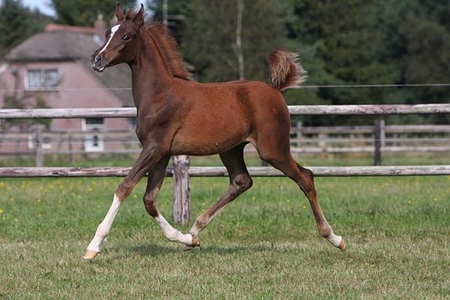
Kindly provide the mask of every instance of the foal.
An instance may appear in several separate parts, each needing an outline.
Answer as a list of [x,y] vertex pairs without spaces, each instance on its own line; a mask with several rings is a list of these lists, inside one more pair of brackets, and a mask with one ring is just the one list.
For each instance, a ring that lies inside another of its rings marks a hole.
[[[261,158],[295,181],[309,200],[320,235],[344,251],[346,245],[341,236],[335,235],[326,220],[319,203],[314,185],[312,172],[298,165],[290,155],[290,116],[281,91],[297,87],[304,79],[304,70],[296,61],[296,54],[282,51],[274,51],[270,57],[270,85],[254,81],[237,81],[225,83],[203,84],[192,81],[180,57],[176,52],[175,43],[164,27],[156,23],[145,25],[143,5],[137,13],[131,10],[125,12],[121,5],[117,3],[116,16],[119,23],[107,31],[105,44],[92,55],[92,67],[101,73],[105,68],[121,63],[128,63],[132,72],[132,92],[137,111],[137,124],[136,133],[142,145],[142,151],[129,173],[116,189],[111,207],[99,226],[85,254],[84,259],[92,259],[98,254],[102,242],[108,234],[121,204],[140,180],[147,174],[148,180],[144,200],[146,210],[155,220],[169,240],[182,243],[189,247],[200,246],[198,235],[218,213],[237,197],[252,186],[252,180],[247,170],[243,157],[244,145],[252,142]],[[229,173],[230,183],[228,190],[216,203],[197,218],[189,233],[184,234],[172,227],[159,211],[156,204],[157,193],[162,185],[170,156],[183,154],[190,155],[207,155],[218,154]]]

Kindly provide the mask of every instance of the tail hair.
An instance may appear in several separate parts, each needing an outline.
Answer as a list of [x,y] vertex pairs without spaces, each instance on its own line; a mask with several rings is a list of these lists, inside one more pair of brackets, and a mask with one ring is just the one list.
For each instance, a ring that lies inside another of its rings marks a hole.
[[306,80],[306,72],[301,65],[297,62],[298,58],[298,54],[296,53],[278,50],[274,51],[270,54],[270,85],[274,88],[283,91],[292,88],[299,88],[301,83]]

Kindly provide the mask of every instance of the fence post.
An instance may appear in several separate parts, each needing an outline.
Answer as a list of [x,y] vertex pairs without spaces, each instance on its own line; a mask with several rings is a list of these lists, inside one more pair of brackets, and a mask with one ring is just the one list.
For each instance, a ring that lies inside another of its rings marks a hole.
[[381,147],[384,146],[385,142],[385,125],[384,120],[377,118],[374,123],[374,165],[377,166],[381,166],[382,163],[381,158]]
[[303,123],[302,121],[298,121],[296,125],[296,137],[297,143],[296,147],[301,147],[301,141],[303,137],[302,131],[303,127]]
[[68,154],[69,158],[69,163],[72,163],[73,161],[73,148],[72,143],[73,143],[72,139],[72,135],[73,134],[69,133],[68,138],[68,148],[69,156]]
[[188,225],[190,218],[190,207],[189,184],[189,176],[188,172],[190,163],[189,156],[185,155],[179,155],[173,157],[174,170],[173,179],[173,207],[174,223],[180,223],[183,225]]
[[318,135],[319,143],[319,147],[321,150],[321,152],[325,153],[327,149],[326,150],[326,146],[327,134],[326,133],[320,132]]
[[42,132],[45,127],[45,126],[41,124],[37,124],[34,126],[35,136],[35,141],[34,139],[35,145],[35,161],[36,167],[43,167],[44,161],[42,143],[43,145],[43,141]]

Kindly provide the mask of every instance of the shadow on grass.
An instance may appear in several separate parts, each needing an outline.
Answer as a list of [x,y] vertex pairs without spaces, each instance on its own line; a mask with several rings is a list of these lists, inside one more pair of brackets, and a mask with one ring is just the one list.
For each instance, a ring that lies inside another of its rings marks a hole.
[[269,242],[261,242],[259,243],[242,245],[244,244],[213,245],[201,246],[187,251],[184,246],[175,244],[166,246],[159,244],[150,244],[127,247],[116,247],[116,249],[111,249],[111,251],[116,251],[124,253],[134,253],[140,256],[151,257],[165,256],[176,253],[191,253],[195,255],[232,255],[237,253],[250,252],[275,252],[279,253],[294,252],[301,252],[309,248],[307,244],[299,242],[297,243],[282,244],[278,243],[274,244]]

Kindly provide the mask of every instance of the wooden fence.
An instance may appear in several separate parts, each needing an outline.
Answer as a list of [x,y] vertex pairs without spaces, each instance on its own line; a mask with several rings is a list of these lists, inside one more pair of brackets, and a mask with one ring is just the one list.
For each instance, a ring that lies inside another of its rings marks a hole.
[[[379,116],[386,115],[409,114],[450,114],[450,104],[427,104],[425,105],[353,105],[331,106],[289,106],[290,115],[375,115]],[[450,175],[450,165],[438,165],[436,166],[378,166],[356,167],[309,167],[317,176],[400,176],[423,175]],[[28,110],[6,109],[0,110],[0,119],[20,118],[25,119],[54,118],[81,118],[94,117],[98,118],[133,117],[137,114],[135,108],[114,109],[40,109]],[[167,170],[167,176],[175,176],[176,171],[185,176],[179,176],[184,179],[174,187],[175,191],[174,195],[178,195],[178,199],[174,199],[174,217],[176,222],[186,223],[189,218],[189,199],[188,188],[190,176],[228,176],[224,167],[189,167],[184,158],[180,157],[181,165]],[[129,168],[0,168],[0,177],[104,177],[109,176],[122,177],[128,173]],[[248,169],[252,176],[281,176],[279,172],[270,167],[253,167]]]
[[[450,152],[450,125],[385,125],[383,120],[376,120],[374,126],[321,126],[307,127],[298,122],[291,130],[291,150],[293,154],[302,153],[374,153],[379,152],[379,160],[374,165],[381,165],[381,154],[388,152]],[[36,166],[43,166],[43,156],[66,156],[68,163],[72,162],[75,156],[89,154],[113,155],[118,154],[128,154],[137,155],[140,151],[140,144],[133,130],[97,130],[91,131],[69,130],[46,130],[39,126],[33,126],[32,130],[27,130],[16,132],[0,131],[0,156],[36,156]],[[94,150],[91,145],[93,136],[98,137],[98,145]],[[256,153],[255,149],[249,145],[246,149],[246,153]]]

